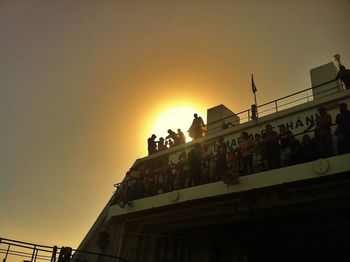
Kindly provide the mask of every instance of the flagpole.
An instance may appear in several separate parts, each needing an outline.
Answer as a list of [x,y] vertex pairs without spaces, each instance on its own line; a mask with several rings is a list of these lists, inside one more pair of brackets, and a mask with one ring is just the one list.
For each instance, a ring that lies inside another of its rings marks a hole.
[[256,107],[256,115],[258,118],[258,108],[257,103],[256,92],[254,92],[254,99]]

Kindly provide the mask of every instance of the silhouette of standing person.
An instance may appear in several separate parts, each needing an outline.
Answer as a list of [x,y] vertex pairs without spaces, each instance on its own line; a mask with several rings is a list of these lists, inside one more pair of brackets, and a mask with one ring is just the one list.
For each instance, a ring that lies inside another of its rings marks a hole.
[[227,160],[226,162],[227,154],[227,145],[225,141],[223,136],[221,136],[218,138],[218,142],[216,145],[217,150],[216,163],[216,173],[217,177],[221,179],[224,172],[227,171]]
[[253,163],[254,143],[252,138],[247,132],[243,131],[241,135],[241,139],[237,148],[236,149],[239,153],[241,157],[242,173],[242,175],[245,175],[253,173]]
[[337,147],[338,153],[342,154],[350,152],[350,112],[347,108],[347,104],[346,103],[343,103],[339,104],[339,112],[336,117],[336,121],[337,127],[335,135],[339,136],[338,137],[338,142]]
[[148,151],[149,155],[153,154],[157,152],[157,144],[155,140],[157,136],[154,133],[150,138],[149,137],[147,141],[148,143]]
[[266,167],[269,169],[279,168],[280,166],[280,158],[279,139],[279,135],[274,131],[272,126],[270,125],[272,124],[267,124],[265,127],[265,132],[263,133],[262,140],[263,147],[266,164]]
[[189,136],[194,139],[199,138],[203,136],[203,132],[204,122],[202,118],[196,114],[194,114],[194,118],[190,128],[189,127],[188,133],[189,131]]
[[339,72],[337,74],[336,79],[340,79],[344,84],[346,89],[350,89],[350,70],[345,68],[345,66],[341,65],[339,67]]
[[163,137],[160,137],[158,143],[158,151],[160,151],[164,150],[168,148],[166,143],[164,142],[166,142]]
[[177,134],[173,131],[171,129],[167,129],[169,130],[167,131],[169,135],[165,137],[167,138],[165,139],[172,139],[172,140],[174,144],[174,145],[178,145],[179,144],[179,140]]
[[305,131],[306,132],[312,128],[314,126],[316,126],[314,131],[315,135],[316,146],[319,156],[325,158],[330,156],[333,154],[332,139],[331,130],[332,120],[331,115],[327,113],[326,109],[324,107],[320,107],[319,109],[318,107],[318,115],[316,115],[316,119],[315,122],[310,125]]
[[333,56],[333,58],[334,62],[339,71],[338,72],[336,76],[336,80],[337,79],[341,80],[344,84],[346,89],[350,89],[350,70],[345,68],[344,64],[343,66],[340,60],[340,56],[341,55],[337,54]]
[[188,159],[190,167],[189,185],[190,186],[194,185],[198,185],[200,181],[201,169],[201,158],[203,151],[202,147],[198,142],[194,147],[188,154]]
[[180,128],[178,129],[177,130],[178,133],[177,133],[179,144],[187,143],[186,142],[186,138],[184,134],[181,130]]

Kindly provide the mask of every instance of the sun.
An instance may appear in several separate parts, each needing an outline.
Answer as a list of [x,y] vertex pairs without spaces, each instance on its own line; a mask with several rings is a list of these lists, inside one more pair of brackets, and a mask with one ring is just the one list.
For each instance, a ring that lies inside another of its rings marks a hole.
[[181,106],[176,106],[161,112],[154,124],[152,128],[153,134],[157,135],[157,140],[161,137],[165,138],[168,135],[167,130],[170,129],[176,132],[179,127],[186,136],[186,141],[190,141],[193,140],[189,136],[187,131],[192,123],[194,113],[197,113],[202,116],[202,117],[205,122],[206,115],[203,115],[202,111],[192,106],[183,105]]

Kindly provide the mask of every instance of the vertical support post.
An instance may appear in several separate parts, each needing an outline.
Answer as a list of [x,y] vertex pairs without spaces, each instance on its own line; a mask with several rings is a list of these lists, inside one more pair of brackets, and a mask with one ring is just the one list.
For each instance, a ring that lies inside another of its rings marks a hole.
[[277,113],[278,111],[278,107],[277,100],[275,100],[275,107]]
[[30,261],[33,262],[34,262],[34,258],[36,250],[36,245],[34,245],[33,250],[32,256]]
[[53,247],[52,256],[50,262],[55,262],[56,260],[56,256],[58,247],[56,246]]
[[39,251],[38,248],[35,252],[34,259],[33,261],[35,262],[37,257],[38,251]]
[[[8,254],[9,254],[9,252],[11,244],[8,244],[8,246],[5,256],[3,260],[3,262],[6,262]],[[0,243],[1,243],[1,242],[0,241]]]
[[258,119],[258,106],[257,101],[256,94],[254,91],[254,100],[256,107],[256,116]]

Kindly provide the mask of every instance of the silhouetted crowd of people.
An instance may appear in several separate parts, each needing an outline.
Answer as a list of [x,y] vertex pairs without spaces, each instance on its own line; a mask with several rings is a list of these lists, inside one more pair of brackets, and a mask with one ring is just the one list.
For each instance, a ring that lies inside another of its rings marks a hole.
[[[159,141],[156,141],[157,136],[154,134],[147,140],[148,146],[148,154],[151,155],[159,151],[163,151],[164,150],[172,147],[178,145],[186,143],[186,139],[185,135],[180,128],[178,128],[177,133],[170,129],[167,130],[168,134],[165,138],[161,137],[160,136]],[[192,123],[188,131],[191,138],[195,139],[203,136],[205,131],[205,125],[203,120],[198,114],[194,114],[194,118]]]
[[[238,146],[233,147],[224,141],[224,137],[220,136],[215,143],[207,144],[196,143],[189,152],[183,151],[178,153],[178,160],[175,164],[169,160],[169,155],[163,155],[151,160],[146,161],[131,169],[127,173],[123,182],[122,199],[134,199],[179,189],[221,180],[228,172],[235,176],[239,182],[238,177],[254,173],[311,161],[332,156],[334,154],[331,127],[333,125],[331,115],[327,113],[326,108],[320,107],[315,120],[303,133],[296,135],[302,137],[300,142],[294,134],[283,125],[279,126],[278,132],[274,130],[271,124],[267,124],[261,134],[250,135],[245,131],[241,133]],[[336,149],[337,154],[350,153],[350,113],[346,103],[341,103],[335,121],[336,129],[334,135],[338,137]],[[167,139],[172,139],[175,143],[181,143],[178,133],[168,131],[169,135]],[[310,138],[309,133],[312,128],[315,136]]]
[[149,137],[147,142],[148,144],[148,154],[151,155],[157,152],[162,151],[169,148],[177,145],[186,143],[186,139],[184,133],[179,129],[181,128],[177,129],[177,133],[170,129],[168,131],[167,130],[168,134],[165,139],[162,137],[159,138],[159,141],[156,141],[157,136],[154,133],[150,138]]

